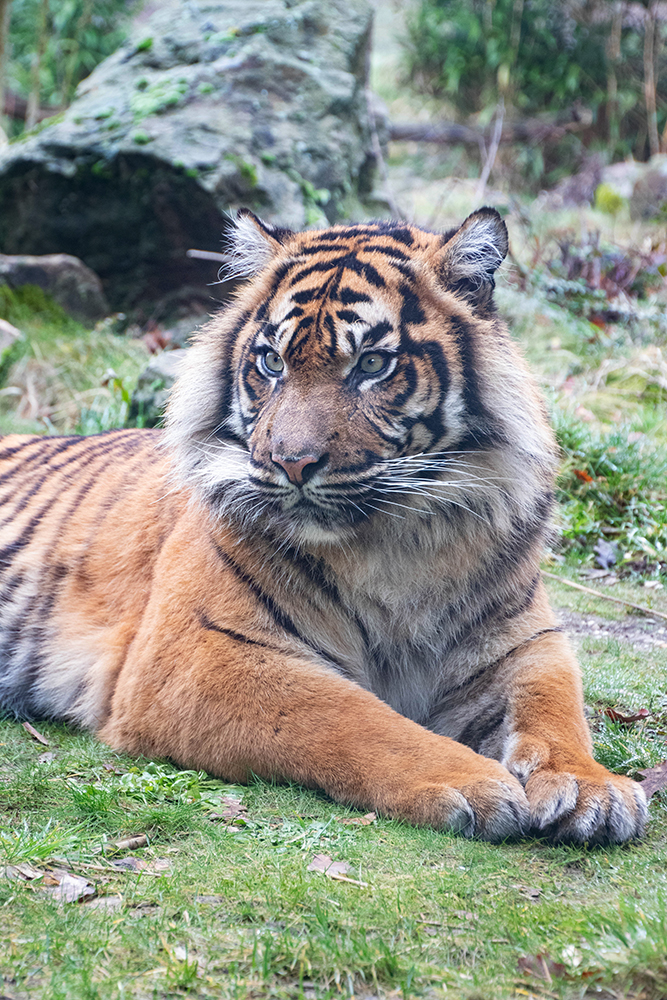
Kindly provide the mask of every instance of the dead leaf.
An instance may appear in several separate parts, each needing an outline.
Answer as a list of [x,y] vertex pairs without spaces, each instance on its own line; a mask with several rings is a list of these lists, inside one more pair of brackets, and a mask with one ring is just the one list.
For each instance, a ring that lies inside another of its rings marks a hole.
[[574,469],[573,472],[578,478],[584,482],[589,483],[593,481],[593,477],[592,477],[584,470],[578,469]]
[[148,867],[148,863],[141,858],[131,857],[113,861],[112,864],[114,868],[124,871],[139,872],[144,870]]
[[240,800],[227,796],[223,796],[220,801],[224,806],[223,810],[218,810],[208,813],[208,820],[223,820],[228,822],[238,818],[247,812],[247,808]]
[[129,850],[134,850],[148,845],[148,838],[146,834],[138,834],[115,841],[108,845],[108,848],[114,851]]
[[625,725],[629,725],[640,720],[650,717],[652,713],[648,709],[642,708],[635,714],[629,715],[625,715],[612,708],[605,708],[602,714],[611,720]]
[[44,872],[37,869],[27,863],[18,863],[20,864],[6,866],[3,871],[4,876],[11,880],[15,880],[19,879],[29,881],[44,877]]
[[364,826],[371,825],[377,818],[376,812],[370,812],[362,817],[340,818],[339,822],[344,825],[359,825]]
[[122,775],[127,772],[122,769],[115,766],[105,761],[102,765],[104,770],[108,772],[113,773],[117,775]]
[[316,854],[307,868],[308,871],[319,871],[331,876],[336,875],[346,875],[349,870],[349,865],[345,862],[334,862],[331,857],[321,854]]
[[62,872],[58,871],[50,873],[55,878],[59,878],[59,882],[57,886],[45,890],[48,894],[53,896],[58,902],[65,903],[69,903],[76,902],[90,896],[96,895],[94,886],[83,877],[74,875],[68,872]]
[[119,895],[112,895],[108,896],[97,897],[89,900],[85,903],[86,909],[100,910],[108,912],[112,912],[119,909],[123,906],[123,898]]
[[45,746],[49,746],[49,740],[40,733],[28,722],[24,721],[22,724],[24,729],[36,740]]
[[567,971],[566,966],[561,963],[555,962],[548,954],[539,953],[531,956],[523,956],[518,959],[518,965],[520,972],[533,976],[550,984],[552,983],[554,977],[563,979],[566,975]]
[[641,785],[648,799],[657,792],[667,788],[667,760],[653,767],[645,769],[639,769],[637,773],[642,776]]

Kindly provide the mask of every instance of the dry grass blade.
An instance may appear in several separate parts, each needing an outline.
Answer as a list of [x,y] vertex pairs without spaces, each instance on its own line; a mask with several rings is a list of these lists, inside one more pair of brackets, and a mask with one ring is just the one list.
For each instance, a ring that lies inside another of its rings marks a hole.
[[542,570],[542,575],[554,580],[566,586],[595,596],[601,599],[629,607],[651,617],[657,617],[667,621],[667,614],[662,613],[644,606],[636,604],[632,602],[605,594],[596,590],[568,580],[555,574]]

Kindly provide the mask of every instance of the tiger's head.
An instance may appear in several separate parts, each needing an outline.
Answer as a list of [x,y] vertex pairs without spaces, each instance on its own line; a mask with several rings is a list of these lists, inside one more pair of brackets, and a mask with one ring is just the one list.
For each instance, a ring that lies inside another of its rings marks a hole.
[[404,223],[374,222],[299,233],[268,226],[247,210],[239,213],[232,236],[231,259],[235,276],[246,279],[234,303],[206,326],[190,351],[169,405],[166,432],[181,474],[213,508],[238,521],[302,540],[333,541],[381,518],[444,515],[462,507],[477,516],[494,494],[522,489],[527,465],[549,476],[553,460],[553,443],[536,390],[493,305],[494,274],[508,251],[507,229],[497,211],[486,207],[470,215],[459,229],[442,236]]

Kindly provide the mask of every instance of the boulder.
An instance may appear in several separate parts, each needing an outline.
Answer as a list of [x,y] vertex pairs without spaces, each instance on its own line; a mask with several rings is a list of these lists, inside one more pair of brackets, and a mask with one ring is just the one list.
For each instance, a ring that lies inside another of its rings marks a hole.
[[646,165],[635,182],[630,200],[630,213],[633,220],[663,217],[667,214],[667,154],[655,154]]
[[138,422],[143,427],[154,427],[161,422],[170,391],[177,377],[183,359],[186,353],[185,349],[163,351],[153,357],[146,369],[139,376],[135,390],[132,395],[129,414],[130,423]]
[[11,144],[0,155],[0,250],[12,254],[65,252],[78,256],[100,276],[112,308],[125,310],[144,300],[157,301],[182,286],[198,287],[204,303],[225,294],[225,287],[206,287],[216,280],[217,264],[185,257],[187,249],[221,250],[230,211],[245,204],[276,225],[294,228],[335,221],[371,183],[373,166],[365,87],[371,16],[369,0],[163,0],[148,4],[133,23],[127,42],[84,80],[70,109]]
[[99,277],[78,258],[65,254],[56,254],[40,256],[24,255],[9,256],[0,254],[0,283],[15,288],[25,285],[36,285],[53,298],[66,312],[83,323],[93,324],[108,314],[109,309]]

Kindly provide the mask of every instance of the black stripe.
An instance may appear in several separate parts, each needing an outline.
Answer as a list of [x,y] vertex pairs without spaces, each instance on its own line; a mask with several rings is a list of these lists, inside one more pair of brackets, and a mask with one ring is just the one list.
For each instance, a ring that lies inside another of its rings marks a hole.
[[201,626],[206,630],[226,635],[234,640],[244,644],[251,645],[273,650],[277,652],[285,652],[278,648],[268,644],[251,638],[247,636],[225,627],[217,625],[208,618],[205,613],[201,612],[199,616]]
[[495,703],[490,711],[472,720],[458,737],[457,741],[478,752],[483,744],[505,723],[508,705],[505,701],[499,709]]

